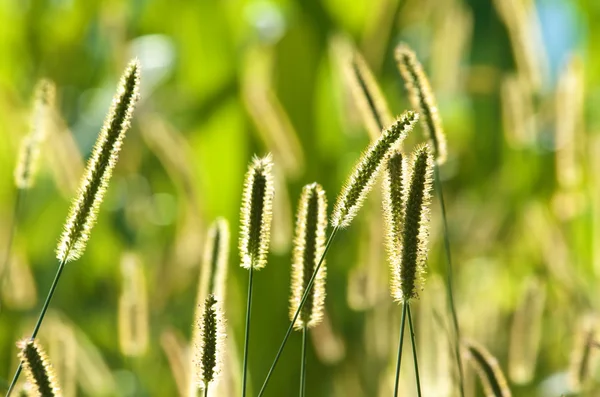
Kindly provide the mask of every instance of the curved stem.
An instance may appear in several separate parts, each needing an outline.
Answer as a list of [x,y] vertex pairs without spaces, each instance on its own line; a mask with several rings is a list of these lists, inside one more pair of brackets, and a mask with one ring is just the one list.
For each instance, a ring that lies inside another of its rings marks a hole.
[[421,397],[421,393],[420,380],[418,368],[417,349],[416,347],[414,331],[410,307],[408,303],[406,303],[407,310],[408,314],[409,325],[411,340],[413,355],[414,364],[416,381],[417,387],[418,397]]
[[[33,340],[35,339],[38,333],[52,298],[54,294],[59,280],[61,276],[66,262],[65,260],[61,261],[47,297],[40,313],[38,319],[31,336],[30,339]],[[23,362],[21,361],[12,381],[7,392],[6,397],[10,396],[12,391],[15,386],[20,374],[22,370],[22,366]],[[65,255],[65,259],[66,257],[69,255]]]
[[395,384],[394,389],[394,397],[398,397],[399,377],[400,375],[401,361],[403,346],[404,331],[405,327],[405,322],[407,310],[407,304],[403,302],[403,306],[402,315],[400,329],[400,337],[399,341],[397,361],[396,372]]
[[447,267],[446,271],[447,275],[447,291],[449,308],[451,313],[455,337],[454,343],[455,351],[455,357],[458,365],[460,392],[461,396],[465,397],[464,386],[464,378],[461,354],[460,353],[460,330],[453,295],[453,271],[450,247],[448,228],[443,191],[440,179],[437,162],[434,167],[434,182],[436,191],[438,195],[441,209],[444,231],[444,244],[447,263]]
[[24,193],[24,189],[19,188],[15,199],[10,229],[6,248],[6,252],[4,260],[0,269],[0,289],[2,288],[5,274],[7,274],[9,270],[8,268],[12,250],[13,241],[20,214],[21,203],[23,199]]
[[306,349],[307,335],[308,331],[306,325],[302,328],[302,339],[301,362],[301,366],[300,389],[300,397],[304,397],[305,395],[306,372]]
[[264,382],[259,392],[258,397],[262,396],[264,392],[272,374],[283,351],[289,337],[293,329],[294,324],[298,317],[300,312],[305,304],[306,301],[314,283],[316,277],[333,240],[339,229],[338,227],[334,227],[325,247],[323,254],[320,259],[308,283],[298,308],[290,324],[280,347]]
[[250,265],[249,274],[248,294],[247,301],[246,323],[245,330],[244,355],[243,364],[242,395],[242,397],[246,396],[247,370],[250,330],[251,312],[252,300],[253,278],[253,267]]

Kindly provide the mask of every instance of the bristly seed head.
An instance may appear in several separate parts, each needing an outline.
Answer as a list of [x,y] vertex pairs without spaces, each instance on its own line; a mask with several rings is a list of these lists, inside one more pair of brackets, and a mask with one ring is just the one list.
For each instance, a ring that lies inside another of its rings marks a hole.
[[406,183],[404,166],[408,163],[404,160],[404,156],[398,148],[392,154],[389,158],[386,165],[383,176],[383,210],[386,227],[386,247],[388,252],[389,262],[392,266],[393,272],[398,256],[398,251],[401,246],[401,236],[403,221],[403,215],[404,205],[403,201],[404,185]]
[[17,345],[21,350],[19,356],[23,364],[23,368],[26,374],[28,380],[32,386],[36,395],[44,397],[57,397],[62,395],[57,383],[53,368],[46,354],[38,343],[30,339],[19,342]]
[[214,294],[220,302],[224,302],[225,289],[227,274],[227,268],[229,252],[229,243],[230,239],[228,221],[223,218],[217,218],[209,228],[207,238],[205,243],[200,283],[202,287],[201,296],[202,301],[209,293]]
[[[404,183],[401,203],[403,207],[402,212],[398,213],[397,208],[387,210],[390,214],[385,217],[392,221],[394,231],[389,233],[388,241],[392,271],[392,296],[399,302],[407,302],[411,299],[417,298],[424,276],[428,249],[427,245],[428,241],[429,207],[431,199],[433,164],[433,157],[428,145],[424,145],[416,148],[409,163],[405,159],[404,170]],[[388,197],[385,201],[397,200],[397,197]],[[396,195],[398,186],[393,186]],[[397,163],[393,167],[397,167]]]
[[446,144],[446,139],[443,130],[435,98],[428,79],[423,69],[414,52],[406,44],[402,43],[397,46],[395,54],[398,66],[408,92],[411,104],[415,110],[419,112],[423,119],[422,127],[431,142],[437,164],[441,164],[445,162],[447,153]]
[[57,257],[62,263],[78,259],[83,253],[91,231],[96,219],[98,210],[119,155],[125,134],[129,127],[135,105],[139,98],[140,70],[140,63],[134,59],[128,66],[120,81],[118,88],[107,117],[95,145],[89,161],[77,195],[73,203],[57,248]]
[[199,345],[195,345],[195,363],[197,367],[196,371],[198,378],[196,380],[198,388],[208,388],[209,384],[215,381],[221,370],[223,355],[223,348],[225,336],[224,321],[220,303],[213,294],[209,294],[205,299],[201,318],[196,321],[199,328]]
[[38,168],[38,164],[42,145],[48,135],[48,131],[52,124],[55,101],[55,86],[53,82],[46,79],[42,79],[37,84],[35,90],[33,109],[30,122],[31,124],[29,134],[24,137],[21,142],[17,164],[14,174],[16,187],[20,189],[27,189],[32,187]]
[[512,395],[505,377],[498,363],[497,359],[493,356],[481,345],[473,341],[463,341],[462,343],[465,354],[472,363],[482,383],[486,396],[491,397],[510,397]]
[[270,232],[272,217],[272,208],[274,192],[272,170],[272,156],[269,154],[263,158],[254,158],[245,177],[244,190],[242,199],[239,248],[241,259],[241,266],[248,269],[258,270],[266,266],[270,240]]
[[395,148],[399,147],[401,143],[418,119],[418,115],[412,111],[407,111],[389,127],[384,131],[376,141],[371,143],[367,149],[360,157],[337,199],[331,223],[335,227],[339,227],[343,228],[349,226],[351,222],[356,215],[387,160]]
[[[297,215],[293,254],[292,271],[292,287],[290,303],[290,319],[293,319],[301,301],[307,285],[315,270],[325,249],[327,222],[327,201],[325,192],[319,184],[314,183],[304,186],[301,195]],[[316,276],[311,293],[309,294],[306,302],[295,323],[294,328],[299,331],[305,327],[311,328],[319,324],[323,316],[325,293],[326,266],[323,261]]]

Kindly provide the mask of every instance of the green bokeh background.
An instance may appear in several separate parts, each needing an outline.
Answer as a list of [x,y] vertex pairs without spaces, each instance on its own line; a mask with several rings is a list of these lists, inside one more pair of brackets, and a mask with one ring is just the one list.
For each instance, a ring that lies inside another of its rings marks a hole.
[[[77,325],[97,347],[116,378],[118,395],[173,396],[178,392],[159,337],[168,328],[189,339],[203,239],[210,222],[220,215],[229,221],[232,235],[228,286],[227,327],[241,353],[243,341],[247,272],[238,266],[237,239],[243,175],[252,156],[274,151],[276,167],[289,196],[280,215],[289,219],[273,227],[280,239],[265,269],[256,274],[249,367],[255,396],[289,323],[288,312],[291,217],[302,185],[317,181],[325,187],[331,206],[355,159],[370,141],[344,84],[332,45],[337,39],[351,42],[363,53],[396,116],[409,105],[393,57],[394,45],[403,40],[413,46],[432,78],[448,140],[449,160],[442,168],[456,278],[456,297],[467,336],[481,340],[498,359],[502,368],[507,369],[510,323],[523,281],[533,273],[547,281],[548,291],[539,359],[534,380],[528,386],[513,386],[514,396],[556,396],[568,392],[562,375],[568,367],[579,315],[596,308],[595,287],[600,268],[598,245],[600,197],[597,183],[599,78],[600,5],[597,1],[533,0],[541,28],[547,72],[533,98],[537,122],[534,141],[516,148],[507,141],[500,98],[503,79],[517,69],[508,30],[490,0],[425,0],[149,1],[5,0],[0,3],[0,250],[5,253],[16,193],[12,176],[20,140],[27,133],[33,87],[39,78],[48,77],[57,84],[57,108],[84,159],[89,157],[119,76],[130,57],[138,56],[142,64],[142,98],[84,256],[67,267],[51,307]],[[369,238],[369,214],[377,213],[377,203],[373,201],[350,228],[340,233],[328,256],[327,312],[335,333],[344,341],[346,355],[340,362],[325,364],[309,349],[308,396],[383,396],[382,375],[393,365],[396,343],[389,344],[389,361],[372,358],[366,324],[381,304],[393,312],[385,281],[375,283],[377,299],[364,311],[348,308],[352,270],[373,266],[386,270],[382,244],[371,244],[369,255],[360,254]],[[36,185],[26,194],[12,250],[30,266],[37,288],[37,300],[18,308],[3,303],[0,313],[0,378],[11,379],[16,363],[15,341],[28,335],[57,267],[54,251],[74,190],[59,184],[44,148]],[[570,53],[579,55],[584,68],[583,117],[576,134],[576,162],[582,173],[578,184],[565,193],[555,178],[556,89],[559,75]],[[145,356],[126,360],[119,352],[116,309],[121,286],[120,257],[129,250],[141,256],[147,276],[150,311],[150,346]],[[299,143],[289,169],[279,165],[289,158],[263,137],[244,94],[253,81],[266,86],[286,115]],[[300,337],[296,333],[289,343],[265,396],[297,395]],[[436,197],[432,207],[432,234],[429,275],[444,274],[440,213]],[[566,285],[547,266],[560,253],[574,283]],[[167,129],[179,151],[149,141],[147,129],[160,137]],[[536,232],[527,221],[531,208],[550,219]],[[462,51],[438,44],[457,41],[462,31],[467,35]],[[422,141],[421,128],[416,128],[410,142]],[[554,388],[541,387],[552,376]],[[447,337],[440,329],[437,338]]]

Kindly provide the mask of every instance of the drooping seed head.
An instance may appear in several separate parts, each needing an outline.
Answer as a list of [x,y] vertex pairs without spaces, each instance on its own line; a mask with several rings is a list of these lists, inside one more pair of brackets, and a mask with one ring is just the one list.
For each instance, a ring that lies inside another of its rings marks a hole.
[[416,148],[409,163],[404,165],[405,173],[405,182],[402,198],[403,210],[401,214],[401,227],[394,226],[395,229],[400,230],[399,241],[393,243],[391,259],[392,263],[392,296],[399,302],[407,302],[411,299],[417,298],[424,277],[428,247],[429,206],[431,199],[433,164],[433,157],[427,144]]
[[272,207],[274,192],[272,170],[273,162],[270,154],[263,158],[254,158],[246,175],[243,194],[241,212],[239,249],[241,258],[241,266],[247,269],[251,267],[257,271],[266,265],[270,239],[270,232],[272,216]]
[[41,146],[45,140],[51,125],[55,103],[55,86],[53,82],[46,79],[42,79],[37,84],[35,90],[34,101],[30,124],[31,131],[23,138],[21,142],[17,164],[14,175],[17,188],[22,189],[27,189],[33,186],[34,181],[38,168]]
[[512,395],[505,377],[498,363],[497,359],[488,352],[484,347],[473,341],[463,341],[462,343],[465,354],[473,365],[483,385],[486,397],[510,397]]
[[403,221],[403,214],[404,206],[403,199],[405,179],[405,173],[404,166],[409,163],[404,161],[404,156],[400,150],[395,150],[389,158],[384,171],[383,186],[383,209],[387,232],[386,233],[386,246],[390,264],[395,264],[399,256],[398,251],[401,246],[401,236]]
[[383,94],[366,62],[357,50],[353,54],[349,61],[350,65],[347,69],[347,79],[354,98],[370,136],[374,141],[379,136],[384,128],[392,122],[392,117],[390,113],[388,105]]
[[415,54],[406,44],[401,43],[396,49],[395,55],[398,66],[408,92],[411,104],[416,111],[418,111],[423,119],[422,127],[429,139],[434,152],[435,158],[438,164],[445,162],[447,153],[446,144],[446,139],[443,130],[435,98],[428,79],[424,72],[422,67]]
[[148,298],[147,294],[146,281],[143,264],[138,256],[132,253],[127,253],[122,256],[121,263],[121,268],[123,279],[123,285],[121,294],[119,298],[118,307],[119,344],[122,355],[129,357],[136,357],[141,355],[147,350],[149,334]]
[[197,320],[196,326],[199,327],[199,333],[200,335],[199,344],[195,346],[196,383],[198,388],[204,388],[208,387],[210,383],[214,382],[221,370],[223,354],[223,347],[225,335],[224,322],[220,304],[214,295],[209,294],[204,302],[201,318]]
[[17,345],[21,349],[19,356],[23,364],[23,368],[28,379],[36,395],[46,397],[57,397],[62,395],[59,387],[57,383],[53,368],[46,354],[38,343],[30,339],[18,343]]
[[[297,215],[293,254],[292,271],[292,287],[290,305],[290,318],[293,319],[302,299],[304,293],[325,249],[327,221],[327,201],[325,192],[319,184],[315,183],[304,186],[301,195]],[[320,267],[307,300],[294,325],[295,329],[300,330],[306,327],[311,328],[319,324],[323,316],[325,293],[326,266],[324,261]]]
[[351,222],[358,212],[389,157],[395,148],[399,147],[401,143],[418,119],[418,115],[412,111],[407,111],[381,134],[377,140],[371,143],[367,149],[360,157],[337,199],[332,218],[332,226],[343,228],[349,226]]
[[129,127],[135,105],[139,98],[140,66],[139,61],[135,60],[130,63],[121,79],[106,120],[97,140],[76,197],[73,203],[57,248],[57,257],[62,263],[78,259],[83,253],[91,231],[96,219],[98,210],[119,155],[125,134]]

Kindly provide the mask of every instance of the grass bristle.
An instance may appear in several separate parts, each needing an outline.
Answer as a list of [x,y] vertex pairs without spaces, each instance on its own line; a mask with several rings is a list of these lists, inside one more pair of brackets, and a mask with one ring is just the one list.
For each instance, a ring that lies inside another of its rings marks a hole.
[[[297,213],[292,268],[292,290],[290,302],[290,319],[293,319],[301,301],[307,285],[325,249],[327,222],[327,201],[325,192],[319,184],[315,183],[303,187]],[[295,329],[300,330],[306,327],[311,328],[319,324],[323,316],[325,293],[326,266],[324,260],[315,279],[314,284],[305,304],[294,325]]]
[[195,361],[197,368],[198,379],[196,379],[197,386],[202,389],[206,388],[215,381],[221,370],[223,355],[223,348],[225,335],[223,315],[219,303],[214,295],[210,294],[205,300],[201,317],[196,325],[199,329],[199,344],[195,347]]
[[44,397],[58,397],[62,395],[57,383],[55,374],[51,364],[48,359],[46,354],[38,343],[33,340],[26,340],[18,343],[18,346],[21,350],[18,357],[21,359],[26,376],[36,395]]

